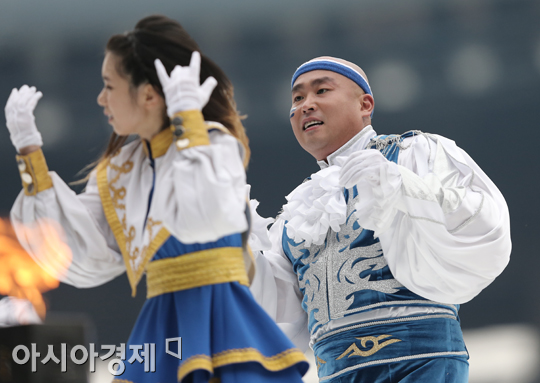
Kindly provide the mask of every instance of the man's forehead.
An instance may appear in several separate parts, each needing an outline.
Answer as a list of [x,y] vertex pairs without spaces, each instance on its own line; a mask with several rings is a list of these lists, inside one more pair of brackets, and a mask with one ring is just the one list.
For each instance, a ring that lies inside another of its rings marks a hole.
[[345,82],[350,82],[352,86],[354,83],[343,76],[334,72],[325,70],[316,70],[309,72],[303,74],[298,77],[291,91],[294,92],[301,89],[312,86],[317,86],[325,83],[342,84]]

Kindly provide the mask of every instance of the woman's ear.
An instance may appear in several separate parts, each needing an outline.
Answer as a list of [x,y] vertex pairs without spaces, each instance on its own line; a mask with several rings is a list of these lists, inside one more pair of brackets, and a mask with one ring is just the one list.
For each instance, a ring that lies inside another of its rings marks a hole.
[[147,83],[147,84],[142,85],[139,94],[139,101],[143,104],[145,108],[149,109],[162,108],[165,102],[163,98],[155,89],[152,85]]

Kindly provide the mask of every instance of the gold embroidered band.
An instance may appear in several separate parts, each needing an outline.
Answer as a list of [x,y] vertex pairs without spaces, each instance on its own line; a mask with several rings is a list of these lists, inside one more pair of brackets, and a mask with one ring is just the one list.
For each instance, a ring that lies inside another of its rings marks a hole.
[[48,173],[48,169],[45,158],[41,149],[25,155],[17,155],[16,157],[21,177],[23,187],[26,195],[31,196],[35,195],[39,192],[52,188],[53,184],[50,176]]
[[147,298],[151,298],[162,294],[215,284],[237,281],[241,284],[249,286],[244,264],[242,248],[238,247],[224,247],[220,248],[209,249],[191,253],[172,258],[161,259],[147,264]]
[[202,113],[196,109],[187,111],[176,113],[171,120],[171,128],[176,138],[176,145],[178,150],[181,150],[196,146],[206,145],[210,144],[207,128]]
[[268,356],[263,355],[260,351],[254,348],[245,348],[243,349],[234,349],[228,350],[215,354],[210,357],[206,355],[194,355],[180,365],[178,372],[178,381],[180,381],[187,375],[197,369],[203,369],[213,373],[214,369],[225,365],[237,363],[256,362],[260,363],[264,368],[270,371],[279,371],[290,367],[300,362],[307,361],[303,352],[298,349],[294,348],[286,350],[276,355]]

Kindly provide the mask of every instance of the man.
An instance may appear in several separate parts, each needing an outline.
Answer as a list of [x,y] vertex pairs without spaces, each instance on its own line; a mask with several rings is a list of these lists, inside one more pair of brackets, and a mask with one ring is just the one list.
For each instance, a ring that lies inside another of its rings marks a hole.
[[365,73],[355,64],[333,57],[319,57],[300,66],[292,77],[292,94],[291,125],[299,144],[316,159],[321,169],[287,196],[288,202],[270,230],[271,249],[256,253],[257,275],[252,286],[254,296],[294,342],[305,349],[307,341],[314,350],[320,382],[418,383],[423,382],[468,382],[468,358],[458,318],[459,304],[469,301],[496,278],[508,264],[511,248],[508,210],[502,194],[469,156],[452,141],[440,136],[413,130],[402,135],[377,136],[371,125],[374,98]]

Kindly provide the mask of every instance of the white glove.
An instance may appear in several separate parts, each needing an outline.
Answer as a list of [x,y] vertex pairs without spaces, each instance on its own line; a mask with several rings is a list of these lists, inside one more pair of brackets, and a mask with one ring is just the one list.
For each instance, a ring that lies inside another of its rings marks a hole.
[[39,100],[43,95],[42,93],[37,91],[35,87],[30,87],[23,85],[18,91],[15,87],[12,91],[5,106],[6,125],[9,131],[11,140],[18,152],[22,148],[33,145],[42,146],[43,143],[41,135],[37,129],[33,112]]
[[378,236],[390,226],[398,210],[403,210],[401,196],[402,177],[397,164],[388,160],[377,150],[369,149],[356,152],[346,159],[340,173],[339,184],[347,188],[357,186],[358,196],[358,201],[355,206],[358,223],[364,228],[375,231],[375,236]]
[[189,110],[201,110],[207,103],[217,83],[216,79],[212,76],[208,77],[204,83],[200,85],[200,68],[201,58],[199,52],[194,51],[191,57],[190,65],[185,67],[177,66],[172,70],[170,77],[168,75],[165,68],[159,59],[155,59],[155,65],[160,82],[161,82],[167,106],[167,112],[170,118],[176,113]]

